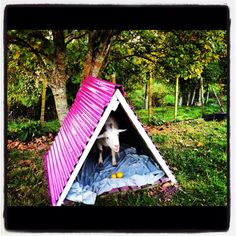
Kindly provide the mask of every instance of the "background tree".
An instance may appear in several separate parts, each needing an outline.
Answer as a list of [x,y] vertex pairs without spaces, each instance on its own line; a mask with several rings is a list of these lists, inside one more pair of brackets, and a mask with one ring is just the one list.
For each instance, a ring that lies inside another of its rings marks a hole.
[[[68,113],[68,108],[66,92],[66,83],[70,75],[66,72],[67,58],[67,45],[73,41],[73,39],[78,39],[83,36],[84,36],[84,32],[72,31],[53,30],[21,31],[12,30],[7,32],[8,45],[16,45],[22,50],[28,52],[24,56],[28,58],[28,65],[36,63],[38,67],[37,71],[34,67],[29,73],[34,74],[36,70],[36,72],[42,72],[47,79],[48,84],[52,91],[54,97],[55,103],[56,108],[59,121],[62,123],[64,116]],[[23,54],[18,57],[19,61],[23,58]],[[21,71],[26,64],[24,63],[20,69]],[[11,50],[11,46],[7,48]],[[29,60],[33,58],[33,61]],[[15,69],[19,69],[17,66]]]
[[[164,73],[168,74],[170,81],[175,81],[176,85],[178,82],[178,78],[183,78],[184,80],[195,79],[203,83],[202,73],[204,69],[210,62],[220,60],[218,59],[225,56],[227,51],[225,38],[226,36],[224,31],[172,31],[170,32],[166,32],[165,49],[164,51],[165,57],[162,61],[162,65],[164,66]],[[178,98],[177,94],[178,86],[176,86],[176,109],[177,111]],[[202,86],[199,86],[199,98],[203,93]]]
[[86,58],[83,69],[82,78],[83,80],[86,76],[91,75],[97,77],[99,76],[99,73],[108,56],[111,45],[115,35],[119,34],[120,31],[114,30],[92,30],[87,32],[88,34],[88,50]]
[[[68,101],[70,106],[73,101],[79,85],[85,76],[89,74],[109,80],[111,80],[112,75],[116,74],[116,82],[124,85],[129,98],[131,93],[135,93],[138,87],[137,93],[141,94],[139,107],[144,107],[145,103],[148,99],[148,86],[147,71],[152,75],[153,84],[167,84],[170,88],[175,86],[178,77],[179,79],[177,89],[179,89],[180,103],[176,95],[176,112],[177,110],[177,104],[190,105],[197,101],[203,100],[204,95],[203,90],[207,88],[208,84],[210,85],[212,76],[208,76],[209,72],[203,73],[210,63],[217,63],[224,60],[226,53],[225,31],[171,31],[149,30],[131,30],[127,31],[107,30],[52,30],[20,31],[12,30],[7,33],[9,53],[8,73],[11,78],[9,81],[9,91],[17,84],[12,82],[18,73],[21,83],[27,84],[30,80],[35,81],[33,85],[36,92],[36,84],[41,92],[42,90],[42,84],[37,82],[46,78],[53,94],[59,120],[62,121],[68,110]],[[154,100],[160,91],[153,91],[153,97],[149,99],[154,105]],[[33,93],[26,96],[32,103],[34,100],[29,98]],[[226,80],[222,78],[221,84]],[[23,88],[18,86],[20,92]],[[212,80],[213,85],[217,80]],[[14,91],[10,93],[14,96]]]

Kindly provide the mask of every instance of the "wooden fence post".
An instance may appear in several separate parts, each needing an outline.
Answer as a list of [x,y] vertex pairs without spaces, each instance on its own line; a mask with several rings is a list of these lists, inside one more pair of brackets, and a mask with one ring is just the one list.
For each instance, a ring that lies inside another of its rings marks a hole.
[[176,82],[175,97],[175,109],[174,116],[174,120],[176,120],[177,116],[178,107],[178,103],[179,89],[179,76],[176,77]]

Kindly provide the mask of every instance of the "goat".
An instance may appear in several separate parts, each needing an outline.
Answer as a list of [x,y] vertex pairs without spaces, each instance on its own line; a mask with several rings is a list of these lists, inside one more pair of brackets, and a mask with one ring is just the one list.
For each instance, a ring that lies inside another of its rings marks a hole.
[[116,158],[116,154],[119,153],[120,146],[119,141],[119,133],[122,132],[126,131],[126,129],[122,129],[124,130],[118,128],[118,124],[114,117],[110,116],[109,116],[104,126],[105,131],[100,135],[97,138],[96,144],[99,151],[99,157],[98,164],[102,166],[103,164],[102,151],[103,153],[103,146],[108,147],[111,149],[112,161],[112,166],[117,166]]

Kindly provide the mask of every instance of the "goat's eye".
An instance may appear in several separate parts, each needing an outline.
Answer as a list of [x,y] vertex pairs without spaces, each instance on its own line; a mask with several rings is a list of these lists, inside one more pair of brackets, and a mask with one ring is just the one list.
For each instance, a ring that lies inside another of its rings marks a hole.
[[106,137],[106,139],[109,139],[109,137]]

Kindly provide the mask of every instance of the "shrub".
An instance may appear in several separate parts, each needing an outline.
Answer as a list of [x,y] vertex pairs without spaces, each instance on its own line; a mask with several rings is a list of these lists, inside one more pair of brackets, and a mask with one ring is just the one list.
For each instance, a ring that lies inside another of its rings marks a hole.
[[10,122],[8,123],[7,134],[7,138],[10,139],[18,139],[24,142],[27,142],[31,140],[35,137],[39,137],[43,135],[45,135],[49,133],[53,133],[54,134],[58,132],[59,128],[59,122],[57,121],[48,122],[42,127],[39,121],[35,121],[30,120],[26,121],[16,121]]
[[152,116],[150,120],[148,122],[149,125],[155,125],[153,126],[163,125],[165,122],[166,121],[162,120],[155,116]]
[[134,106],[135,109],[143,109],[144,107],[144,91],[141,89],[137,90],[133,91],[135,92],[129,93],[128,94],[128,99],[130,102],[132,106]]
[[171,106],[174,105],[175,101],[175,99],[173,95],[166,95],[164,99],[164,101],[167,106]]
[[35,121],[26,121],[28,122],[16,123],[14,122],[9,124],[8,127],[8,138],[11,139],[17,139],[17,138],[22,141],[28,141],[32,139],[33,137],[42,135],[41,134],[41,127],[39,122]]

